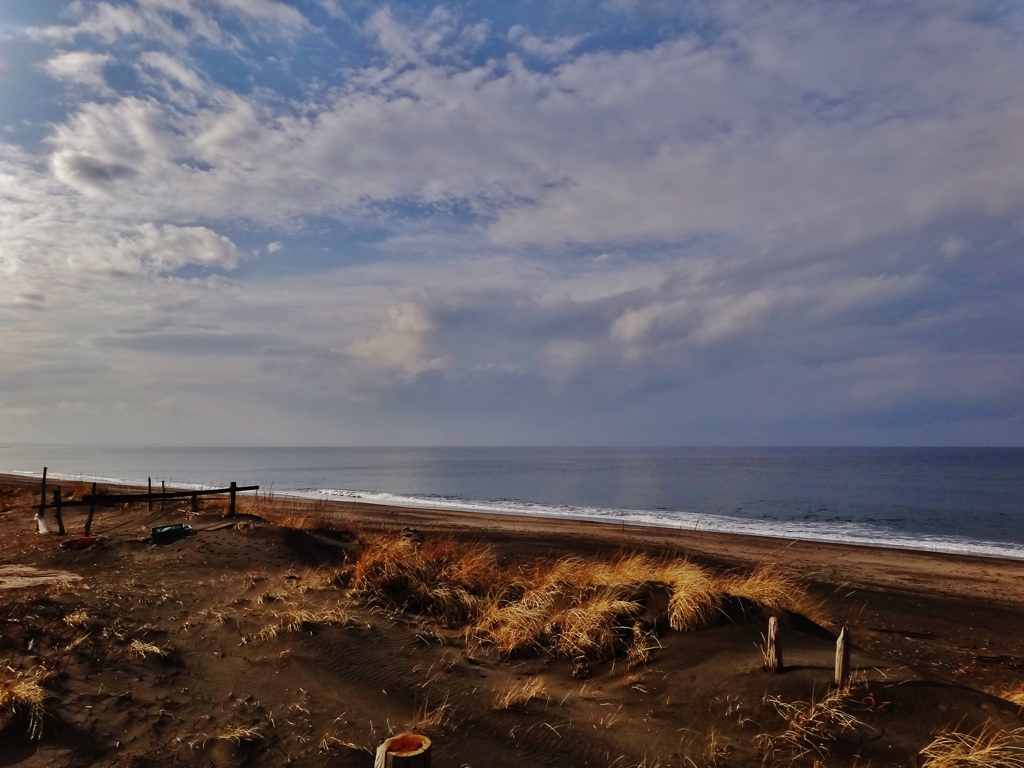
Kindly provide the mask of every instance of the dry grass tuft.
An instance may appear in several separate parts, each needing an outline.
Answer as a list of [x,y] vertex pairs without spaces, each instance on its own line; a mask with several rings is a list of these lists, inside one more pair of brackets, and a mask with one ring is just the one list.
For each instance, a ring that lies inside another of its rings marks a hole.
[[264,737],[257,727],[236,726],[219,735],[217,739],[224,740],[233,741],[236,745],[244,742],[259,740]]
[[493,706],[494,710],[505,710],[515,706],[524,704],[534,699],[547,698],[547,690],[545,682],[539,678],[534,678],[518,685],[514,685],[499,693],[494,699]]
[[1000,694],[1000,697],[1020,707],[1024,708],[1024,682],[1014,687],[1010,687]]
[[35,740],[41,738],[43,725],[45,692],[42,685],[48,675],[47,671],[40,666],[28,671],[17,671],[9,666],[0,671],[0,713],[24,719],[27,724],[29,738]]
[[714,578],[704,569],[686,560],[665,563],[657,573],[658,580],[668,584],[671,589],[671,596],[668,608],[668,617],[670,628],[679,631],[691,631],[706,628],[715,621],[721,601],[721,595]]
[[766,757],[771,759],[784,758],[794,762],[811,756],[823,760],[828,757],[830,744],[843,734],[867,728],[865,723],[844,708],[849,704],[852,685],[849,683],[843,687],[834,689],[821,699],[809,701],[785,702],[774,696],[765,697],[765,702],[772,705],[787,722],[788,728],[783,733],[775,735],[762,734],[754,741]]
[[632,626],[635,620],[643,611],[643,605],[623,598],[622,591],[606,586],[592,596],[559,613],[552,619],[553,635],[553,650],[557,655],[570,659],[592,659],[601,660],[615,656],[628,648],[624,635],[632,636]]
[[272,612],[272,620],[261,628],[255,635],[255,640],[259,642],[266,641],[284,633],[297,632],[311,626],[346,625],[352,623],[352,616],[341,606],[326,606],[312,607],[296,603],[287,604],[281,611]]
[[356,565],[353,575],[353,583],[365,596],[383,604],[422,613],[447,626],[463,625],[477,618],[491,598],[491,593],[501,580],[492,550],[483,546],[465,547],[447,539],[420,544],[409,536],[382,535],[370,539]]
[[744,598],[758,605],[768,615],[777,615],[784,611],[790,611],[808,614],[810,607],[810,600],[803,586],[794,578],[775,565],[770,564],[759,568],[752,574],[745,576],[728,576],[719,580],[718,588],[723,594],[739,598]]
[[88,627],[92,625],[93,621],[92,619],[86,611],[80,609],[69,614],[64,617],[64,623],[71,627]]
[[927,758],[922,768],[1024,768],[1024,729],[1017,729],[1010,731],[1001,731],[986,727],[975,733],[966,734],[950,731],[941,732],[920,754]]
[[153,655],[162,657],[168,653],[164,650],[157,646],[134,638],[127,646],[127,652],[130,658],[144,658],[149,655]]

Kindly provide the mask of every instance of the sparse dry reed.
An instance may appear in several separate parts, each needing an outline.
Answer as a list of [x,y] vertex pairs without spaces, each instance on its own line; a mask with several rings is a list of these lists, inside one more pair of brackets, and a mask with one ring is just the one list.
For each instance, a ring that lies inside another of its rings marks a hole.
[[351,615],[341,606],[325,606],[313,607],[297,603],[290,603],[280,611],[271,612],[272,619],[255,633],[255,641],[265,641],[273,638],[283,633],[298,632],[307,627],[334,625],[346,625],[352,622]]
[[48,675],[47,671],[40,666],[27,671],[17,671],[8,666],[0,671],[0,713],[21,718],[26,722],[29,738],[35,740],[41,738],[45,711],[44,704],[46,696],[42,685]]
[[513,685],[498,693],[494,699],[493,706],[494,710],[505,710],[515,706],[525,704],[534,699],[547,698],[547,690],[545,682],[540,678],[533,678],[517,685]]
[[257,727],[236,726],[219,735],[218,739],[223,740],[232,741],[237,745],[245,742],[259,740],[263,738],[262,734]]
[[1024,729],[1017,729],[1009,731],[998,730],[987,726],[974,733],[961,733],[953,731],[944,731],[919,753],[926,758],[922,768],[1024,768]]
[[788,726],[786,731],[775,735],[761,734],[754,741],[767,759],[785,758],[792,762],[813,756],[822,760],[827,759],[831,743],[844,734],[867,728],[866,724],[847,710],[853,683],[848,683],[842,687],[832,690],[822,698],[809,701],[786,702],[774,696],[765,697],[765,702],[772,705],[780,716],[786,720]]

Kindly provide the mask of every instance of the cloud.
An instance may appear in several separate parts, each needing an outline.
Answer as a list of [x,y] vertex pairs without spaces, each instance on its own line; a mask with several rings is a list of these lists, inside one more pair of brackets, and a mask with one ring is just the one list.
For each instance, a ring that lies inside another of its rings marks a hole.
[[113,58],[108,54],[102,54],[85,51],[71,51],[52,57],[43,63],[44,70],[53,78],[77,85],[82,85],[102,93],[112,93],[108,87],[103,74],[103,68]]
[[[1023,311],[1020,305],[1024,170],[1018,144],[1024,123],[1023,53],[1009,29],[949,3],[870,6],[729,2],[699,8],[709,23],[688,27],[643,20],[672,9],[648,2],[631,49],[600,34],[539,37],[514,12],[501,24],[440,7],[425,16],[408,7],[350,8],[347,31],[363,38],[342,57],[334,40],[293,7],[273,2],[142,0],[74,4],[71,21],[31,33],[57,47],[42,65],[55,78],[114,91],[66,90],[67,108],[38,146],[0,145],[0,360],[0,383],[9,409],[89,402],[97,420],[120,404],[178,400],[177,416],[255,407],[298,439],[338,440],[336,426],[363,423],[364,435],[437,435],[438,413],[483,440],[496,431],[601,441],[779,436],[787,423],[809,425],[801,435],[829,435],[828,424],[884,418],[920,398],[957,423],[995,423],[1021,399]],[[224,368],[196,376],[197,354],[223,354]],[[70,372],[38,363],[42,357],[82,364]],[[233,51],[231,68],[219,67],[210,47]]]
[[377,366],[399,371],[408,381],[429,370],[439,370],[445,363],[440,357],[431,358],[427,357],[427,336],[434,328],[434,324],[421,307],[411,301],[388,307],[388,320],[371,339],[354,341],[347,349],[354,356]]
[[571,51],[585,38],[581,35],[556,37],[547,39],[532,35],[524,25],[515,25],[509,29],[508,39],[527,53],[537,57],[555,59],[563,57]]

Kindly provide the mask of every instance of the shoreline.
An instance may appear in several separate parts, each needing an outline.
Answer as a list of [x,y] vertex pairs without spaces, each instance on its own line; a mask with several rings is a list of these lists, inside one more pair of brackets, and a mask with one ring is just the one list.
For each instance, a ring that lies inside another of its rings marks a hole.
[[[651,529],[673,534],[691,532],[762,539],[789,545],[796,541],[823,546],[858,547],[942,556],[977,558],[1024,563],[1024,545],[975,539],[964,539],[961,544],[932,543],[929,539],[920,540],[920,546],[914,546],[911,536],[903,533],[894,544],[869,538],[864,539],[831,537],[801,531],[790,533],[714,527],[713,521],[707,528],[698,529],[703,520],[736,520],[727,516],[703,515],[696,513],[678,513],[697,518],[692,529],[689,520],[676,524],[647,519],[637,520],[637,516],[653,514],[648,510],[614,510],[633,515],[633,519],[623,516],[617,520],[609,516],[578,514],[558,514],[555,507],[535,504],[537,511],[522,511],[487,507],[491,502],[453,501],[449,504],[433,504],[425,497],[421,503],[397,494],[398,502],[364,498],[361,494],[391,496],[388,492],[351,491],[342,489],[325,489],[313,491],[275,491],[269,488],[261,491],[275,497],[305,503],[351,504],[413,511],[420,510],[436,515],[476,515],[512,520],[555,520],[624,528]],[[145,482],[81,474],[54,473],[47,475],[49,479],[80,483],[95,483],[117,488],[145,488]],[[0,473],[2,480],[41,480],[41,472],[16,470]],[[179,490],[203,490],[207,485],[176,481],[167,487]],[[565,509],[587,509],[564,504]],[[1009,553],[1003,548],[1014,548]]]
[[[384,531],[409,527],[434,534],[483,539],[514,549],[517,540],[550,540],[551,551],[604,553],[610,551],[643,550],[682,556],[724,566],[754,566],[768,562],[776,563],[809,581],[825,584],[967,600],[983,600],[989,604],[1024,608],[1024,592],[1018,586],[1024,582],[1024,560],[988,555],[911,549],[873,544],[836,542],[708,530],[697,530],[604,520],[408,506],[328,497],[311,498],[264,490],[257,492],[310,514],[327,508],[342,521],[363,529]],[[33,485],[38,483],[39,475],[0,473],[0,482]],[[109,488],[145,488],[135,484],[104,483]],[[167,488],[190,490],[200,486],[177,482]],[[252,496],[239,495],[240,505]]]

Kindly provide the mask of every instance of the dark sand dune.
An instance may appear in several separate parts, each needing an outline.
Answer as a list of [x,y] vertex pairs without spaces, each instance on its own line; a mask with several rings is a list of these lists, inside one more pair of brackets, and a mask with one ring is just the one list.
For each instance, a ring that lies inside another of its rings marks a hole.
[[[856,725],[829,729],[820,749],[795,764],[919,766],[918,754],[942,728],[1022,728],[1021,708],[992,694],[1024,681],[1024,563],[708,535],[666,535],[665,531],[345,505],[284,505],[268,518],[305,513],[365,532],[414,527],[425,542],[444,534],[469,547],[489,544],[504,567],[571,554],[604,559],[624,550],[683,555],[720,570],[746,571],[761,561],[776,561],[808,583],[813,616],[783,615],[785,673],[773,676],[761,670],[765,616],[750,602],[728,600],[707,629],[672,632],[662,621],[647,663],[630,668],[621,657],[581,666],[546,654],[505,658],[469,639],[461,626],[446,627],[388,605],[351,599],[351,565],[364,545],[347,533],[300,531],[243,514],[232,527],[218,528],[224,510],[212,503],[190,523],[203,531],[162,547],[145,542],[140,509],[103,510],[95,527],[110,534],[85,551],[61,551],[58,537],[33,533],[31,487],[13,479],[0,490],[1,565],[71,573],[83,577],[0,590],[0,665],[25,680],[45,668],[42,735],[28,739],[29,714],[22,710],[0,715],[0,765],[36,766],[299,765],[371,766],[373,748],[391,733],[417,726],[433,738],[435,766],[625,766],[790,765],[782,707],[823,698],[831,691],[835,631],[846,623],[856,639],[851,661],[857,682],[841,705]],[[494,708],[501,693],[534,683],[536,696],[503,709]],[[289,632],[289,612],[298,607],[311,612]],[[76,531],[81,519],[68,514],[69,530]],[[175,510],[165,520],[185,519]]]

